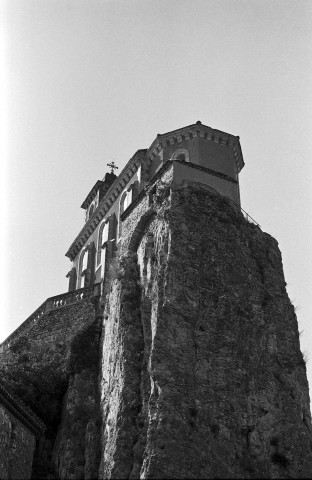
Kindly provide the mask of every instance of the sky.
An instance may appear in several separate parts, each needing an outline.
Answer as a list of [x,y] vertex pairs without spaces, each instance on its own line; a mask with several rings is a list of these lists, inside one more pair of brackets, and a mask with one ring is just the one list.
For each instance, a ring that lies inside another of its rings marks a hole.
[[308,0],[116,0],[11,0],[0,3],[1,87],[1,253],[1,309],[0,342],[6,337],[48,298],[67,291],[70,262],[64,255],[84,223],[84,211],[79,207],[93,186],[109,170],[106,164],[114,160],[120,170],[138,149],[148,148],[158,133],[163,133],[200,121],[204,124],[240,137],[245,166],[240,175],[241,206],[270,234],[278,240],[282,255],[288,293],[297,311],[302,350],[307,357],[308,378],[312,387],[312,318],[311,314],[312,258],[311,184],[312,180],[312,2]]

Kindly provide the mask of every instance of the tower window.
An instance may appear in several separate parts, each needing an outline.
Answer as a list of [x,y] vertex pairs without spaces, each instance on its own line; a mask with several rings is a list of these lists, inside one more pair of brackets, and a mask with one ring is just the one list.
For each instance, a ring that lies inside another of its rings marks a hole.
[[94,204],[92,204],[89,209],[89,217],[90,219],[93,213],[95,208],[94,205]]
[[177,149],[173,154],[171,158],[172,161],[176,160],[185,162],[189,162],[190,160],[189,155],[189,151],[186,149]]

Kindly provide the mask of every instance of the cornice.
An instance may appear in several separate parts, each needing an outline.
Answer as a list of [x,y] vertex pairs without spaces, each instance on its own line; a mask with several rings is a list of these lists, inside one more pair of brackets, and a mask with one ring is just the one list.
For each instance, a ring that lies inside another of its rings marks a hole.
[[238,181],[232,177],[224,173],[216,171],[207,167],[190,162],[184,162],[186,161],[175,159],[177,160],[174,160],[175,163],[179,163],[191,168],[202,171],[216,177],[221,178],[235,184],[238,184]]
[[176,163],[182,164],[184,166],[188,168],[193,168],[193,169],[202,171],[216,177],[221,178],[235,184],[238,184],[238,181],[228,175],[200,165],[190,162],[186,162],[182,160],[178,160],[170,161],[168,159],[150,180],[145,187],[134,200],[120,216],[121,220],[124,221],[128,216],[141,201],[149,192],[154,185],[160,177]]
[[128,162],[115,181],[111,186],[97,208],[77,236],[69,248],[65,255],[72,261],[75,257],[81,248],[83,246],[114,203],[126,185],[138,169],[145,157],[146,151],[142,149],[137,151],[134,155]]
[[233,150],[234,158],[238,168],[238,172],[243,168],[244,162],[239,140],[239,137],[207,126],[198,121],[197,123],[166,133],[158,135],[149,148],[147,152],[147,157],[153,159],[164,147],[180,143],[184,140],[188,140],[199,137],[208,141],[213,141],[213,142]]

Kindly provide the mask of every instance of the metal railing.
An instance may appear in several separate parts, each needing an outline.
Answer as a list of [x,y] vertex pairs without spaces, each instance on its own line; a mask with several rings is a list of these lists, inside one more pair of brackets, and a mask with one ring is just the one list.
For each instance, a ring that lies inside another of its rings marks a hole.
[[53,297],[50,297],[37,309],[8,337],[0,344],[0,353],[6,349],[9,348],[12,340],[18,337],[26,330],[39,321],[42,316],[53,310],[74,304],[91,297],[95,297],[101,295],[101,282],[88,287],[79,289],[71,292],[67,292]]
[[256,225],[261,228],[259,224],[244,210],[243,209],[241,206],[240,209],[244,217],[247,221]]
[[232,200],[230,200],[231,205],[238,211],[239,211],[248,222],[253,224],[261,228],[260,224],[253,219],[241,206],[240,204]]

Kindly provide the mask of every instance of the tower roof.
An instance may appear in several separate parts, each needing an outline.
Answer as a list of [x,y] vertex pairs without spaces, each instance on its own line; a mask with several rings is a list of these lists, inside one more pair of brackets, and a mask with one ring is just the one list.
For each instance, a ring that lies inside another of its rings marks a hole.
[[80,208],[87,209],[90,204],[95,196],[100,187],[101,187],[104,185],[104,181],[98,180],[92,188],[85,199]]
[[104,196],[103,195],[113,183],[116,180],[117,176],[112,172],[108,172],[103,179],[104,180],[98,180],[92,188],[85,199],[80,208],[87,209],[96,195],[99,189],[100,191],[100,196]]
[[180,140],[182,136],[187,140],[193,138],[199,137],[216,143],[229,148],[233,149],[234,157],[238,167],[238,173],[244,167],[244,163],[239,137],[210,127],[202,124],[199,120],[195,123],[163,134],[158,134],[156,138],[147,151],[147,156],[151,159],[158,154],[161,149],[167,145],[173,144]]

